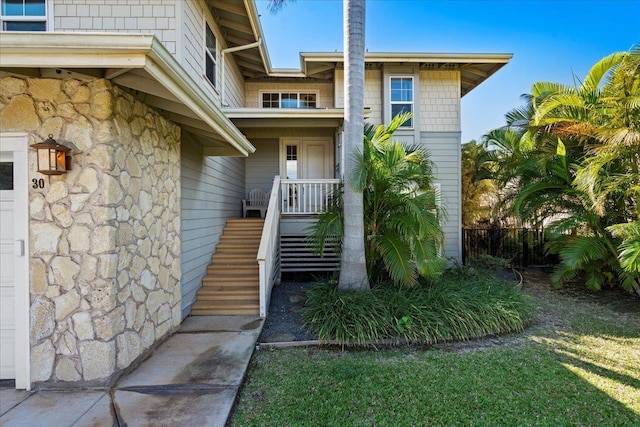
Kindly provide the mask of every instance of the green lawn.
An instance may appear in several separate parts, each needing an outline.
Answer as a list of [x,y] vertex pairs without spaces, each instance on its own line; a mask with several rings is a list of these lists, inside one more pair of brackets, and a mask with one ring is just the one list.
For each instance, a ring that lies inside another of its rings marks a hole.
[[259,351],[255,354],[232,421],[231,426],[374,426],[455,425],[625,426],[640,425],[640,300],[622,300],[610,294],[591,296],[579,291],[573,293],[555,290],[538,283],[528,283],[524,290],[531,295],[537,311],[538,321],[523,333],[471,342],[444,344],[425,349],[404,348],[375,351],[340,351],[336,349],[306,348]]

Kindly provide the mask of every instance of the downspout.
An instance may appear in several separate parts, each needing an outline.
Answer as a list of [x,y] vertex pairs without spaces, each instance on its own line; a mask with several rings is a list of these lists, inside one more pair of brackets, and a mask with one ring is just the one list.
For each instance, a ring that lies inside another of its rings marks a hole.
[[221,51],[221,88],[221,103],[224,108],[229,106],[226,102],[225,92],[226,82],[225,75],[226,77],[225,66],[225,56],[227,53],[231,53],[256,47],[259,47],[262,43],[262,39],[259,37],[257,41],[246,45],[232,47],[230,48],[226,48]]

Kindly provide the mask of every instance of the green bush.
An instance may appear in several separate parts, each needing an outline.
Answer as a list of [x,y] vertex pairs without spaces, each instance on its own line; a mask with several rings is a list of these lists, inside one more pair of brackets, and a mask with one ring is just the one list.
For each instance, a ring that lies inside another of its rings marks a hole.
[[510,267],[512,260],[507,258],[503,258],[485,254],[476,256],[469,260],[469,265],[476,268],[480,269],[489,270],[501,270]]
[[308,292],[303,313],[306,327],[318,336],[319,340],[335,340],[344,345],[364,346],[375,345],[387,340],[392,344],[431,344],[439,342],[470,339],[497,334],[521,331],[532,318],[532,310],[525,297],[513,284],[495,279],[487,272],[461,268],[448,270],[437,282],[429,283],[424,281],[410,288],[381,284],[374,286],[369,292],[339,290],[334,280],[320,283]]

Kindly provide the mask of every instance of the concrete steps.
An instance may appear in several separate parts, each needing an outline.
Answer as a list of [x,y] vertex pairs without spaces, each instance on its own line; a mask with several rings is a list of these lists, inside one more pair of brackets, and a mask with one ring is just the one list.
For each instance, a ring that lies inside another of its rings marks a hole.
[[215,253],[207,269],[207,274],[202,281],[202,287],[197,291],[196,301],[191,308],[191,315],[259,315],[259,271],[256,259],[264,223],[264,219],[232,219],[227,221]]

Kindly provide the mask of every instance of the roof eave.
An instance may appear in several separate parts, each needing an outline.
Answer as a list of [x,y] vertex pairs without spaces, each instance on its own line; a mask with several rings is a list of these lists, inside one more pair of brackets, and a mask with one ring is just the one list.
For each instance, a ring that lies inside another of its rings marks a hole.
[[162,86],[171,102],[183,104],[193,114],[241,156],[247,156],[255,151],[254,147],[223,113],[213,101],[154,36],[145,34],[73,33],[7,33],[0,36],[0,64],[4,70],[37,68],[42,69],[50,68],[97,69],[104,70],[104,78],[112,79],[117,85],[130,70],[142,70],[149,74],[157,84]]

